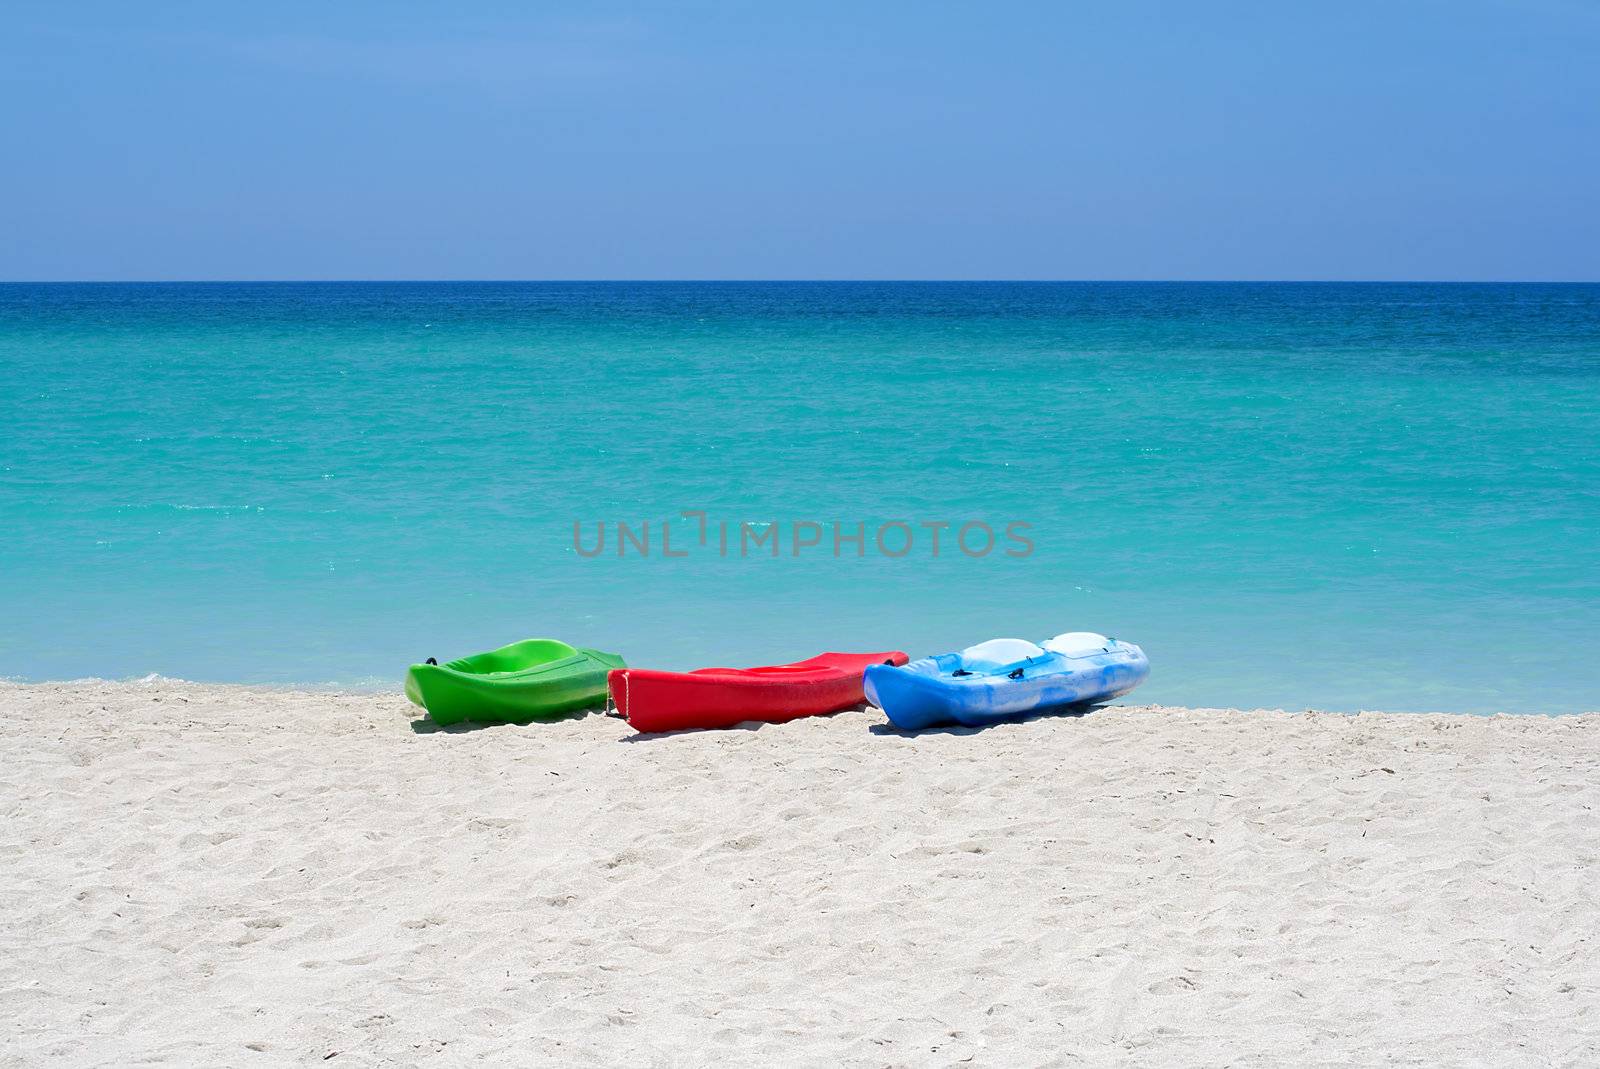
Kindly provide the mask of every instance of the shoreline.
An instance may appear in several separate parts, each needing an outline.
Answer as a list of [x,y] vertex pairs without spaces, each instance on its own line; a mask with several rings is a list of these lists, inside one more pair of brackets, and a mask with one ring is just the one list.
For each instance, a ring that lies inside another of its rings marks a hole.
[[[6,690],[36,690],[52,688],[197,688],[224,693],[254,694],[270,698],[305,697],[378,699],[395,698],[409,706],[403,697],[404,677],[373,681],[370,686],[344,682],[304,682],[262,683],[198,680],[152,673],[145,676],[113,679],[98,677],[40,680],[0,676],[0,698]],[[1136,701],[1137,691],[1093,710],[1131,708],[1186,713],[1268,714],[1354,717],[1365,716],[1404,717],[1461,717],[1477,719],[1516,718],[1560,718],[1600,716],[1600,707],[1590,709],[1475,712],[1443,709],[1408,710],[1360,709],[1335,709],[1318,707],[1177,705]],[[1057,714],[1047,713],[1036,716],[1025,716],[1011,723],[1053,719]],[[851,712],[877,713],[869,705]],[[501,726],[496,724],[473,725],[472,730]],[[412,706],[420,719],[426,712]],[[1079,714],[1068,714],[1067,720]]]
[[12,1037],[0,1065],[172,1061],[378,1064],[419,1058],[659,1063],[703,1057],[873,1064],[1080,1060],[1273,1065],[1285,1060],[1549,1064],[1600,1058],[1600,945],[1591,873],[1600,853],[1600,714],[1505,715],[1197,710],[1128,705],[973,729],[900,734],[863,711],[744,729],[643,736],[605,715],[525,727],[414,731],[420,712],[398,695],[161,682],[1,684],[0,985],[14,1005]]

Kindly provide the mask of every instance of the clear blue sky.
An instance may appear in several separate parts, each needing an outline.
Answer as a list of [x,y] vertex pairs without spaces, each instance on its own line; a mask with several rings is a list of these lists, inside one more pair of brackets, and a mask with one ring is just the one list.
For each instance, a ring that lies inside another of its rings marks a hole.
[[65,3],[10,0],[0,43],[0,279],[513,278],[1227,278],[1600,279],[1600,4],[1592,0],[1393,0],[1389,2],[805,3]]

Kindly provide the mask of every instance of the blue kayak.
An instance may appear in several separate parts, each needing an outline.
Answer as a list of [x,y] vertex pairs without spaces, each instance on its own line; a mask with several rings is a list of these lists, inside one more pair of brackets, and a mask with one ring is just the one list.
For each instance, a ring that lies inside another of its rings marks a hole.
[[1020,715],[1110,699],[1126,693],[1148,678],[1149,660],[1139,646],[1090,632],[1069,632],[1039,644],[1017,639],[994,639],[958,652],[919,659],[901,667],[874,664],[865,669],[864,688],[867,700],[884,711],[895,727],[909,731],[949,724],[977,726]]

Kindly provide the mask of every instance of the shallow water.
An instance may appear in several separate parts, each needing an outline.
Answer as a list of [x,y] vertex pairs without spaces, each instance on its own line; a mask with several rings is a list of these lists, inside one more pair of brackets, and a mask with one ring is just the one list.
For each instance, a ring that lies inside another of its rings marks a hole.
[[[0,675],[36,678],[162,674],[209,680],[370,684],[399,679],[407,663],[542,634],[622,652],[632,663],[670,667],[783,661],[830,649],[948,650],[991,638],[1094,629],[1144,644],[1155,669],[1140,698],[1192,705],[1551,711],[1600,708],[1600,285],[1076,284],[362,284],[0,285],[0,573]],[[978,558],[951,543],[969,521],[996,531],[996,548]],[[650,554],[617,555],[616,522],[651,526]],[[739,554],[739,524],[778,540]],[[833,555],[833,524],[866,537]],[[661,556],[662,521],[685,557]],[[718,523],[731,524],[729,555],[718,553]]]

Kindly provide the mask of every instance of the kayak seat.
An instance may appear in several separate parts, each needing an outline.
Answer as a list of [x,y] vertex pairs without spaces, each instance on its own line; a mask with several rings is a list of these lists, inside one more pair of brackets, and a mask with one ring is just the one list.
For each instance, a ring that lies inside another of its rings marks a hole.
[[962,650],[958,655],[962,668],[971,673],[991,672],[999,668],[1015,666],[1019,662],[1045,656],[1046,650],[1027,640],[1002,638],[990,640]]
[[1042,647],[1052,653],[1067,657],[1083,657],[1108,652],[1112,644],[1112,640],[1101,634],[1090,632],[1068,632],[1056,636],[1044,642]]

